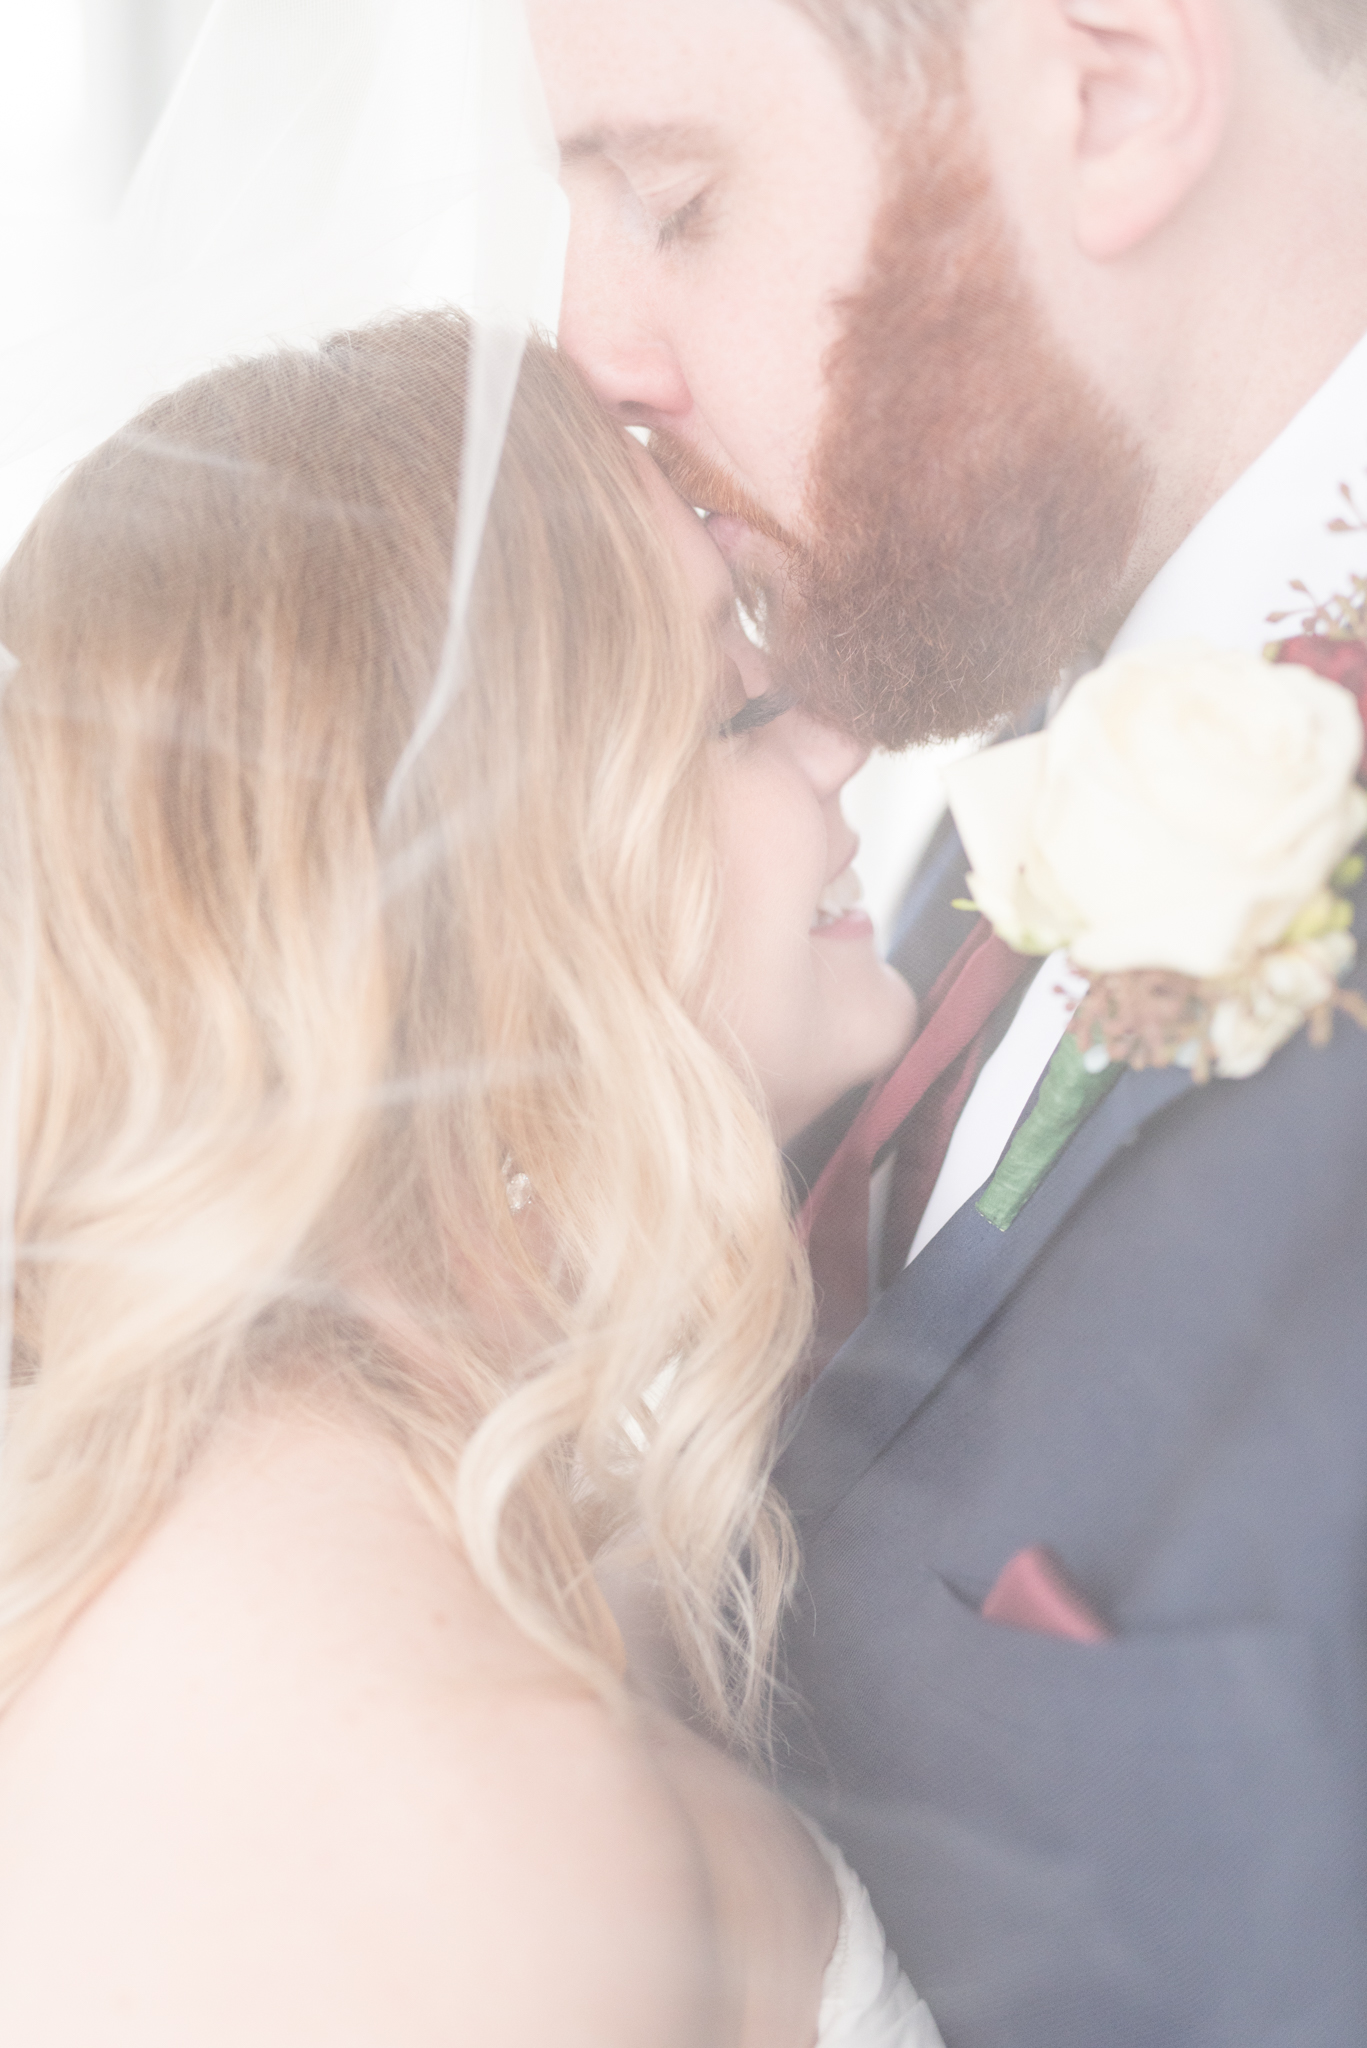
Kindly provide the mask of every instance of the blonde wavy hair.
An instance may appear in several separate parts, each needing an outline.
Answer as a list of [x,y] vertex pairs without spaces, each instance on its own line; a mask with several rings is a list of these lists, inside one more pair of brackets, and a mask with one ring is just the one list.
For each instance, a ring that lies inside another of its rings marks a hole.
[[[1,708],[15,829],[1,852],[6,903],[25,905],[25,999],[10,1006],[18,1085],[14,1397],[0,1492],[0,1705],[161,1516],[221,1417],[271,1390],[360,1407],[401,1445],[422,1500],[520,1627],[598,1685],[610,1687],[619,1645],[590,1568],[614,1530],[639,1527],[703,1711],[745,1740],[762,1724],[773,1634],[794,1567],[791,1531],[767,1481],[782,1393],[805,1341],[809,1295],[763,1110],[721,1043],[708,976],[718,887],[712,823],[718,666],[623,439],[550,346],[528,350],[480,557],[454,709],[414,765],[392,819],[383,797],[429,692],[446,625],[469,353],[464,320],[430,313],[217,371],[158,403],[78,466],[41,512],[0,582],[0,635],[19,659]],[[513,1214],[508,1173],[527,1175],[534,1206]]]

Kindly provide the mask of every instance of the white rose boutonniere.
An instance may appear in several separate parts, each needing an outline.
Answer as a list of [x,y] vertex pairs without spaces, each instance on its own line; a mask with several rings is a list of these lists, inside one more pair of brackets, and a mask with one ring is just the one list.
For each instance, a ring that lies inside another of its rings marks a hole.
[[1349,693],[1309,672],[1187,642],[1120,657],[1081,679],[1046,730],[961,761],[949,773],[951,807],[970,858],[973,897],[1001,936],[1019,951],[1045,953],[1065,945],[1081,970],[1093,975],[1157,967],[1202,980],[1245,973],[1261,951],[1276,945],[1367,830],[1367,795],[1355,781],[1363,747],[1362,723]]
[[959,762],[948,773],[951,808],[968,853],[974,903],[1014,950],[1041,955],[1062,947],[1092,983],[1044,1083],[1039,1108],[1019,1133],[978,1207],[1006,1228],[1090,1105],[1128,1067],[1182,1064],[1199,1080],[1251,1076],[1308,1020],[1316,1043],[1326,1041],[1337,1009],[1367,1025],[1367,1004],[1338,986],[1356,960],[1352,903],[1337,891],[1363,872],[1352,851],[1367,832],[1367,794],[1357,781],[1364,753],[1363,722],[1352,692],[1319,674],[1191,641],[1124,655],[1081,678],[1046,730]]

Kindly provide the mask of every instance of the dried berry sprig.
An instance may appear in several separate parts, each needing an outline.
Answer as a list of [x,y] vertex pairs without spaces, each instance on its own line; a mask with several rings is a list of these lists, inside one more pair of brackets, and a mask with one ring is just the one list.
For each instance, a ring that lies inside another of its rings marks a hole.
[[[1367,645],[1367,575],[1351,574],[1349,591],[1319,601],[1303,581],[1294,579],[1289,587],[1307,600],[1311,608],[1308,612],[1289,610],[1270,615],[1268,623],[1276,625],[1297,619],[1303,633],[1341,642],[1357,641]],[[1337,534],[1367,533],[1367,517],[1359,506],[1349,485],[1343,482],[1338,488],[1351,517],[1340,516],[1329,522],[1328,531]]]

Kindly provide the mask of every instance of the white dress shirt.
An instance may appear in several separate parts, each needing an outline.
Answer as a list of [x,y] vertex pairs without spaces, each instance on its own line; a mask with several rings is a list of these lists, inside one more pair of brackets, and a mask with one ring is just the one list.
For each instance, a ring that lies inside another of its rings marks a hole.
[[[1367,511],[1367,336],[1277,438],[1202,519],[1142,594],[1111,646],[1112,655],[1189,636],[1251,653],[1300,629],[1294,620],[1277,629],[1268,623],[1268,613],[1304,608],[1290,582],[1301,580],[1318,600],[1348,589],[1350,576],[1367,570],[1367,535],[1329,533],[1327,524],[1345,511],[1338,486],[1348,482]],[[1063,978],[1057,954],[1043,964],[995,1055],[987,1062],[965,1106],[908,1258],[915,1258],[941,1227],[987,1181],[1005,1150],[1017,1120],[1061,1038],[1084,981]]]

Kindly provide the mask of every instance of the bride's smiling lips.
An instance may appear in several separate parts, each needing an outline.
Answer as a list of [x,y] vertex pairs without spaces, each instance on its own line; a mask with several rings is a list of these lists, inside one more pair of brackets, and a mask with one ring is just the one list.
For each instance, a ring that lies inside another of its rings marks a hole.
[[823,885],[811,927],[812,938],[842,940],[871,939],[875,933],[872,920],[862,906],[863,886],[853,864],[858,851],[858,843],[843,867]]

